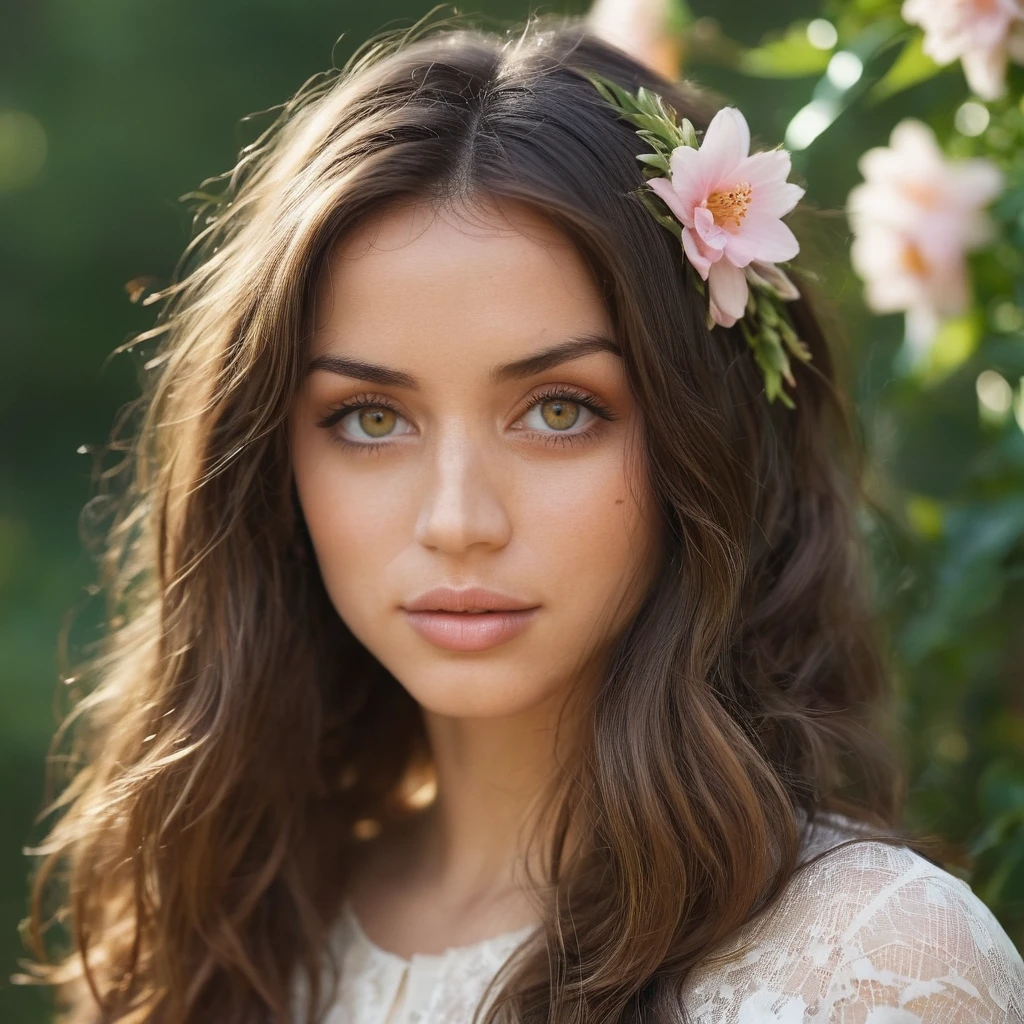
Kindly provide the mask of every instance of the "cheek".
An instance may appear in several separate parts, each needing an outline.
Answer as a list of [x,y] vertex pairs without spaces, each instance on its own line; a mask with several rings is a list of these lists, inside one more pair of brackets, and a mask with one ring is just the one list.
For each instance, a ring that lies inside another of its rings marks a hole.
[[635,461],[627,464],[621,451],[609,451],[593,459],[567,460],[542,479],[534,478],[528,485],[529,493],[522,502],[517,526],[522,540],[539,555],[552,596],[575,594],[580,607],[600,606],[620,593],[626,580],[639,571],[641,576],[655,540],[646,475],[640,472]]
[[392,496],[402,494],[402,488],[389,486],[379,470],[369,472],[342,468],[335,453],[320,454],[314,461],[304,459],[300,451],[293,455],[294,474],[300,502],[326,588],[339,614],[352,624],[366,608],[374,604],[374,595],[383,580],[382,570],[397,557],[408,541],[409,529],[402,504]]

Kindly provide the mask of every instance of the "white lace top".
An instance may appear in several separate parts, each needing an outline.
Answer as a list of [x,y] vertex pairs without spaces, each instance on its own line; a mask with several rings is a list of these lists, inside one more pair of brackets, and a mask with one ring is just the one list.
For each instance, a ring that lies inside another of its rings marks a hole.
[[[739,962],[695,972],[684,990],[684,1004],[695,1024],[1024,1024],[1024,961],[997,919],[967,884],[909,849],[871,840],[839,850],[795,875],[779,904],[749,923],[732,941],[738,946],[755,937],[754,950]],[[532,932],[532,926],[434,955],[413,955],[409,960],[378,947],[367,936],[347,903],[334,934],[342,975],[323,1024],[469,1024],[486,985],[513,950]],[[817,826],[805,848],[804,859],[850,836],[848,819],[831,817],[840,828]]]

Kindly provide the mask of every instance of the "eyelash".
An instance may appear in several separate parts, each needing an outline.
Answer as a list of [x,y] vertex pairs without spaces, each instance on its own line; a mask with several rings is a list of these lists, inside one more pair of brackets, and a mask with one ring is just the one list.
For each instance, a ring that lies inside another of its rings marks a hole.
[[[593,395],[568,385],[554,385],[535,395],[520,417],[525,416],[536,406],[552,400],[566,399],[587,408],[602,420],[611,421],[618,419],[618,415]],[[327,430],[333,427],[350,412],[365,408],[387,408],[401,415],[390,401],[370,394],[360,394],[332,408],[316,425]],[[599,423],[594,422],[587,428],[574,434],[556,433],[551,435],[541,432],[545,444],[566,448],[592,440],[601,428]],[[390,446],[393,441],[367,442],[352,441],[332,431],[332,441],[344,447],[365,452],[369,450],[379,451]]]

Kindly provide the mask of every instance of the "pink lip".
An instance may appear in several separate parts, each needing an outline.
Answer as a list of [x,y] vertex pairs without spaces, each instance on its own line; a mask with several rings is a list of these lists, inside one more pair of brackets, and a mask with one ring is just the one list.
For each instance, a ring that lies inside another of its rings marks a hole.
[[482,651],[506,642],[523,632],[533,619],[539,607],[523,609],[476,613],[439,611],[417,611],[403,610],[411,626],[427,640],[439,647],[455,651],[466,652]]
[[402,607],[410,611],[438,611],[455,612],[478,611],[490,612],[528,609],[536,606],[525,600],[506,594],[475,586],[460,588],[445,586],[439,586],[405,602]]

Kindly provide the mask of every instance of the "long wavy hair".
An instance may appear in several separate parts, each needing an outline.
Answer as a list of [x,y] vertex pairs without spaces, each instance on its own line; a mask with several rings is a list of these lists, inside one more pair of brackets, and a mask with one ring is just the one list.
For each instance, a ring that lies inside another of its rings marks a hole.
[[[872,609],[872,576],[856,513],[867,499],[859,434],[805,276],[791,313],[813,360],[796,366],[795,410],[765,400],[762,376],[739,329],[709,328],[674,237],[636,199],[644,144],[584,77],[595,71],[631,90],[647,85],[703,131],[715,105],[691,86],[670,81],[589,33],[579,19],[534,15],[511,31],[488,31],[450,19],[377,35],[344,65],[307,82],[230,170],[194,192],[194,235],[165,290],[155,326],[139,335],[149,370],[114,519],[103,535],[102,581],[108,611],[102,648],[75,670],[77,699],[54,744],[76,767],[48,811],[56,819],[38,848],[24,980],[55,986],[66,1024],[153,1022],[160,1024],[312,1024],[339,970],[325,953],[359,837],[413,813],[409,780],[431,769],[420,707],[341,622],[323,587],[291,479],[285,423],[303,372],[313,290],[332,245],[363,216],[395,200],[503,197],[531,204],[574,239],[607,300],[641,416],[650,481],[669,545],[658,577],[606,666],[575,755],[551,781],[546,806],[540,928],[496,978],[487,1021],[626,1022],[684,1020],[680,984],[744,925],[773,904],[797,869],[804,831],[826,810],[866,823],[865,837],[906,844],[928,857],[948,848],[936,837],[912,836],[903,824],[907,772],[897,752],[885,638]],[[303,1007],[292,999],[299,980],[311,996]]]

